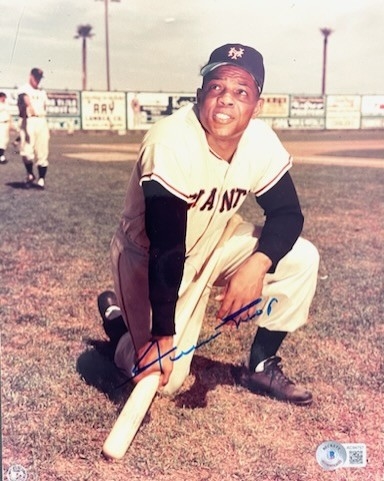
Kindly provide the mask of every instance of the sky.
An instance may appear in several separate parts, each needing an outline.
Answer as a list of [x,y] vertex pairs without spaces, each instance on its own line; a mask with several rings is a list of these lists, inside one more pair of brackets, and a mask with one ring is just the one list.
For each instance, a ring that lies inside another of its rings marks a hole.
[[[110,90],[133,91],[195,92],[201,81],[199,70],[207,61],[212,50],[225,43],[242,43],[253,47],[263,53],[266,71],[264,93],[307,94],[321,94],[323,55],[323,36],[319,28],[330,28],[334,32],[328,37],[326,88],[327,94],[384,94],[384,0],[187,0],[109,0],[108,5]],[[91,24],[94,37],[87,41],[87,89],[92,90],[107,90],[105,24],[105,0],[0,0],[0,87],[16,87],[26,82],[32,67],[41,67],[44,71],[43,87],[47,89],[69,89],[80,90],[82,85],[81,40],[75,38],[78,25]]]

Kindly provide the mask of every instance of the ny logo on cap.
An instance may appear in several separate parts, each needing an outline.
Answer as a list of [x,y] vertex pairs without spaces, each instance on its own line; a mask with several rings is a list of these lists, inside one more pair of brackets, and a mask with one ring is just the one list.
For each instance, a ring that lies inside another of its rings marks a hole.
[[228,57],[229,57],[234,60],[238,60],[237,59],[242,57],[244,53],[244,49],[243,48],[239,48],[238,51],[235,47],[231,47],[228,53]]

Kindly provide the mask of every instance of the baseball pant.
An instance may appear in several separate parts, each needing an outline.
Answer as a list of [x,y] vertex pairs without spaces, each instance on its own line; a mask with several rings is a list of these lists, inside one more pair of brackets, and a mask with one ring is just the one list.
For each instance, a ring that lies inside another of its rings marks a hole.
[[48,167],[49,141],[50,136],[47,121],[45,117],[29,117],[27,120],[27,132],[29,136],[29,142],[26,141],[26,134],[23,128],[20,132],[21,141],[20,150],[21,156],[31,162],[36,159],[36,165],[43,167]]
[[[190,365],[198,340],[208,301],[213,285],[224,285],[244,260],[254,252],[259,232],[255,226],[247,222],[242,222],[237,228],[233,236],[221,247],[213,251],[211,261],[207,263],[204,271],[197,273],[189,259],[186,260],[182,282],[179,291],[179,297],[176,308],[174,345],[178,348],[170,355],[175,358],[173,370],[169,382],[164,390],[164,394],[172,394],[180,388],[190,371]],[[316,289],[319,255],[313,244],[300,237],[291,250],[279,263],[274,273],[266,275],[262,295],[263,302],[260,307],[270,305],[270,313],[263,312],[257,319],[257,324],[270,330],[292,332],[306,323],[310,306]],[[120,228],[113,239],[111,245],[111,260],[116,293],[124,319],[130,332],[120,339],[115,355],[115,364],[130,377],[134,363],[129,347],[131,335],[136,351],[151,338],[151,310],[149,302],[147,275],[147,256],[138,248],[129,243]],[[215,279],[211,278],[212,273],[218,273]]]
[[6,150],[9,142],[9,122],[0,122],[0,148],[4,150]]

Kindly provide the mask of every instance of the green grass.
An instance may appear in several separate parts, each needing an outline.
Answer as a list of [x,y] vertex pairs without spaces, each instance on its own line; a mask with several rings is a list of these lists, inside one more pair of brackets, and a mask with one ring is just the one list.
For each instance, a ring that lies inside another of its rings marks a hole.
[[[384,445],[383,291],[383,169],[314,165],[296,165],[292,171],[306,217],[304,235],[315,243],[321,254],[319,282],[308,325],[287,338],[281,350],[286,372],[313,391],[315,401],[310,408],[299,408],[254,395],[233,385],[229,366],[241,363],[246,357],[256,327],[252,323],[233,329],[225,329],[220,337],[200,349],[194,357],[191,374],[179,394],[173,398],[157,397],[127,455],[119,463],[107,463],[100,455],[102,444],[131,390],[130,386],[114,389],[125,380],[112,365],[97,311],[96,298],[101,291],[113,287],[109,267],[109,243],[118,221],[132,162],[93,162],[66,158],[63,154],[83,150],[82,143],[109,144],[113,152],[127,141],[127,137],[85,134],[72,136],[52,135],[51,162],[45,192],[18,188],[25,175],[17,153],[11,153],[9,163],[1,166],[0,201],[1,228],[0,253],[1,282],[0,286],[3,466],[5,473],[11,464],[22,464],[28,471],[28,479],[53,481],[108,480],[260,480],[265,481],[382,480]],[[325,440],[367,443],[368,468],[325,472],[316,463],[315,450]],[[212,333],[216,305],[212,300],[200,338],[206,338]],[[250,198],[242,209],[243,215],[256,222],[262,221],[261,213]],[[323,138],[338,142],[347,134],[327,135]],[[306,140],[311,135],[318,139],[319,133],[305,133]]]

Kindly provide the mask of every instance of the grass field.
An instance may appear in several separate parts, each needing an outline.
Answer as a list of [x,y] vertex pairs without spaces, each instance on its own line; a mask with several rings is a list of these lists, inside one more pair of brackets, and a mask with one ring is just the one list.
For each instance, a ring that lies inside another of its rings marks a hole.
[[[0,206],[1,218],[0,265],[2,457],[4,480],[10,465],[24,466],[31,481],[209,480],[270,481],[384,481],[384,340],[383,309],[384,169],[371,166],[367,158],[384,160],[383,132],[336,132],[282,134],[283,140],[300,160],[292,170],[306,219],[303,235],[315,243],[321,256],[318,286],[307,325],[286,339],[281,350],[286,373],[313,391],[314,403],[308,408],[296,407],[254,395],[233,384],[229,366],[244,361],[256,327],[252,324],[225,330],[221,336],[196,352],[190,376],[181,391],[173,398],[157,397],[129,452],[121,462],[109,463],[100,456],[102,444],[132,388],[115,388],[124,381],[111,362],[96,303],[98,293],[112,287],[109,265],[109,241],[117,225],[131,168],[135,150],[140,138],[97,134],[53,135],[51,141],[51,162],[45,191],[22,189],[24,171],[18,154],[10,151],[8,164],[0,166]],[[318,444],[331,440],[346,443],[366,443],[369,462],[365,468],[346,468],[325,472],[314,457]],[[367,163],[360,166],[305,163],[305,152],[312,156],[360,157]],[[244,217],[262,223],[262,215],[250,198],[241,210]],[[211,301],[201,336],[205,339],[213,331],[216,305]]]

